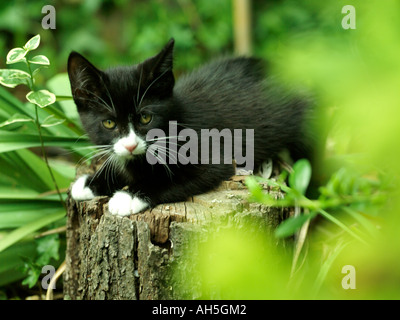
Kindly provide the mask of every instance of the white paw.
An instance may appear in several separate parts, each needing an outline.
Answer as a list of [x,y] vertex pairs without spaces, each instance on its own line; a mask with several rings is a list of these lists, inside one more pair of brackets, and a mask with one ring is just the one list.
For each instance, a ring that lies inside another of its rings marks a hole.
[[148,207],[148,203],[137,197],[132,197],[129,193],[122,191],[117,191],[110,200],[108,206],[109,212],[114,215],[125,216],[132,214],[136,214],[142,211]]
[[267,159],[269,160],[264,161],[261,166],[259,174],[262,177],[266,179],[269,179],[272,173],[273,169],[273,162],[271,159]]
[[74,200],[89,200],[94,198],[95,196],[92,191],[89,187],[85,187],[86,183],[86,181],[89,175],[83,175],[75,181],[72,187],[71,191],[71,195]]

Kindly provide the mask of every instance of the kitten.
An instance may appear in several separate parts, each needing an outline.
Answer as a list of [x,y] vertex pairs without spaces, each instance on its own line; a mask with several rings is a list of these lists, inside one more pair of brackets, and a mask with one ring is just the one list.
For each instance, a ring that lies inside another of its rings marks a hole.
[[[229,138],[215,148],[220,152],[218,164],[211,152],[206,160],[199,153],[187,154],[187,133],[197,133],[199,138],[205,129],[215,129],[219,132],[230,133],[239,128],[254,135],[243,136],[235,146],[252,147],[251,161],[255,170],[259,170],[265,160],[276,158],[281,151],[288,150],[294,160],[308,156],[310,152],[308,134],[305,126],[310,107],[309,101],[285,90],[274,79],[266,77],[265,67],[259,59],[242,57],[220,59],[210,63],[189,74],[180,77],[176,83],[173,74],[173,52],[174,42],[172,38],[161,52],[139,64],[127,67],[116,67],[102,72],[75,51],[70,54],[68,62],[68,72],[73,96],[84,128],[92,141],[101,150],[100,155],[106,159],[101,169],[91,176],[86,175],[79,177],[72,187],[71,195],[74,200],[87,200],[99,195],[110,195],[109,208],[110,213],[123,216],[140,212],[161,203],[184,201],[194,195],[204,193],[217,187],[223,181],[234,175],[234,165],[221,160],[233,152],[229,147]],[[191,150],[197,147],[203,151],[213,151],[210,146],[202,146],[199,140],[191,143]],[[149,138],[148,134],[156,129],[166,133],[165,137]],[[171,123],[175,125],[176,134],[170,135]]]

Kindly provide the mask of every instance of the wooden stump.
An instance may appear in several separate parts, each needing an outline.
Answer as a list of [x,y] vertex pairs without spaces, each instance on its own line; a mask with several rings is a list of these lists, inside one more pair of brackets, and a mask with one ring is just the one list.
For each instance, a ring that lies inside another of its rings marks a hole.
[[[76,202],[70,198],[67,202],[68,208],[66,266],[64,274],[64,294],[66,299],[197,299],[204,296],[200,280],[190,279],[191,287],[187,287],[189,274],[196,268],[197,262],[195,258],[185,255],[186,250],[196,251],[196,242],[191,239],[210,236],[212,230],[233,225],[239,226],[249,221],[254,230],[274,229],[281,221],[290,215],[289,208],[271,208],[247,201],[249,193],[244,184],[244,176],[235,176],[229,181],[224,182],[218,190],[194,197],[188,201],[170,204],[163,204],[139,214],[123,217],[113,215],[108,212],[108,197],[99,197],[90,201]],[[280,191],[272,191],[265,186],[265,190],[277,198],[284,197]],[[173,271],[179,271],[179,278]]]

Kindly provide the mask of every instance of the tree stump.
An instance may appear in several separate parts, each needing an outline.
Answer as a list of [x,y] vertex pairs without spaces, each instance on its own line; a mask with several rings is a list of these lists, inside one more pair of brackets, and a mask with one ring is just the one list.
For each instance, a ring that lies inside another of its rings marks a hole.
[[[280,222],[291,214],[289,208],[274,208],[247,202],[249,193],[244,183],[244,176],[234,176],[230,181],[226,181],[215,191],[194,197],[186,202],[163,204],[139,214],[124,217],[114,216],[108,212],[108,197],[99,197],[89,201],[77,202],[69,198],[67,202],[68,209],[66,267],[64,274],[64,295],[66,299],[133,299],[137,300],[160,299],[198,299],[204,296],[200,280],[187,279],[198,263],[192,255],[189,259],[185,254],[187,249],[196,250],[196,241],[191,240],[195,238],[208,237],[215,226],[219,227],[234,225],[238,226],[249,221],[254,230],[274,229]],[[281,191],[274,191],[265,186],[265,190],[277,198],[283,198]],[[187,284],[189,280],[192,285],[187,289]],[[179,269],[179,277],[174,274]]]

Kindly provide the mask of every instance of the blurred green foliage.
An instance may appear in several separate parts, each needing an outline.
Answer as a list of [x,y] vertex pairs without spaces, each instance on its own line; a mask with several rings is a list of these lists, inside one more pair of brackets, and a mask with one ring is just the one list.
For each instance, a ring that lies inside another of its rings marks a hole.
[[[212,56],[230,52],[232,48],[232,36],[231,1],[221,1],[211,2],[206,0],[192,1],[185,0],[173,1],[135,1],[121,0],[117,1],[85,0],[76,0],[54,1],[50,3],[56,8],[56,30],[42,30],[41,23],[44,14],[40,13],[43,6],[49,4],[48,1],[39,1],[18,0],[0,3],[0,48],[4,48],[0,55],[6,54],[11,47],[16,47],[35,34],[41,34],[43,44],[43,52],[54,64],[59,72],[66,70],[66,62],[69,54],[73,49],[87,56],[96,64],[104,68],[118,64],[129,64],[136,63],[155,54],[173,36],[176,41],[176,50],[179,54],[176,65],[178,70],[185,70],[206,60]],[[54,75],[54,70],[49,74]]]
[[[270,37],[257,49],[272,60],[272,70],[285,82],[303,86],[314,92],[318,102],[317,114],[327,114],[327,120],[320,119],[321,136],[328,132],[325,158],[336,164],[336,171],[321,188],[318,200],[310,200],[303,196],[309,173],[304,163],[295,165],[294,172],[289,177],[289,187],[285,186],[284,179],[269,182],[272,186],[282,188],[287,194],[284,200],[274,200],[262,193],[255,180],[249,180],[248,185],[254,200],[272,205],[297,206],[303,208],[303,213],[284,222],[276,231],[275,236],[288,236],[296,232],[291,262],[281,263],[286,252],[280,251],[278,256],[270,255],[276,248],[264,240],[248,241],[254,235],[221,231],[219,242],[207,241],[199,261],[209,262],[198,270],[209,291],[218,286],[222,289],[222,298],[260,298],[329,299],[400,299],[400,239],[398,235],[400,222],[399,150],[398,145],[399,138],[400,100],[398,92],[400,85],[400,61],[398,57],[400,42],[400,5],[398,1],[372,1],[354,3],[357,21],[355,30],[342,29],[342,7],[352,3],[336,0],[323,2],[315,1],[300,4],[289,1],[271,4],[269,10],[259,14],[265,17],[262,23],[268,27]],[[355,289],[346,289],[342,281],[348,281],[345,266],[354,267]],[[318,212],[318,217],[308,225],[309,219],[317,216],[312,212]],[[329,171],[331,166],[327,162],[322,166]],[[260,281],[254,287],[254,275]],[[263,274],[259,273],[258,266],[263,266]],[[259,36],[257,26],[254,35]]]
[[[211,1],[207,0],[74,0],[56,0],[51,3],[56,9],[56,30],[42,30],[41,22],[45,14],[41,13],[42,7],[50,3],[45,0],[14,0],[0,3],[0,56],[4,56],[11,48],[19,46],[34,34],[40,34],[43,42],[43,54],[52,61],[58,73],[66,70],[66,60],[72,49],[85,55],[96,64],[104,68],[114,65],[136,63],[156,53],[171,37],[175,38],[176,61],[175,66],[177,72],[186,71],[214,57],[233,52],[232,0]],[[300,4],[293,0],[286,1],[276,0],[269,1],[253,0],[253,32],[254,54],[265,57],[277,57],[277,49],[286,45],[287,39],[292,33],[317,29],[329,32],[335,28],[329,22],[332,18],[325,10],[311,1]],[[54,76],[54,69],[44,74],[44,79]],[[335,17],[340,20],[340,11]]]

